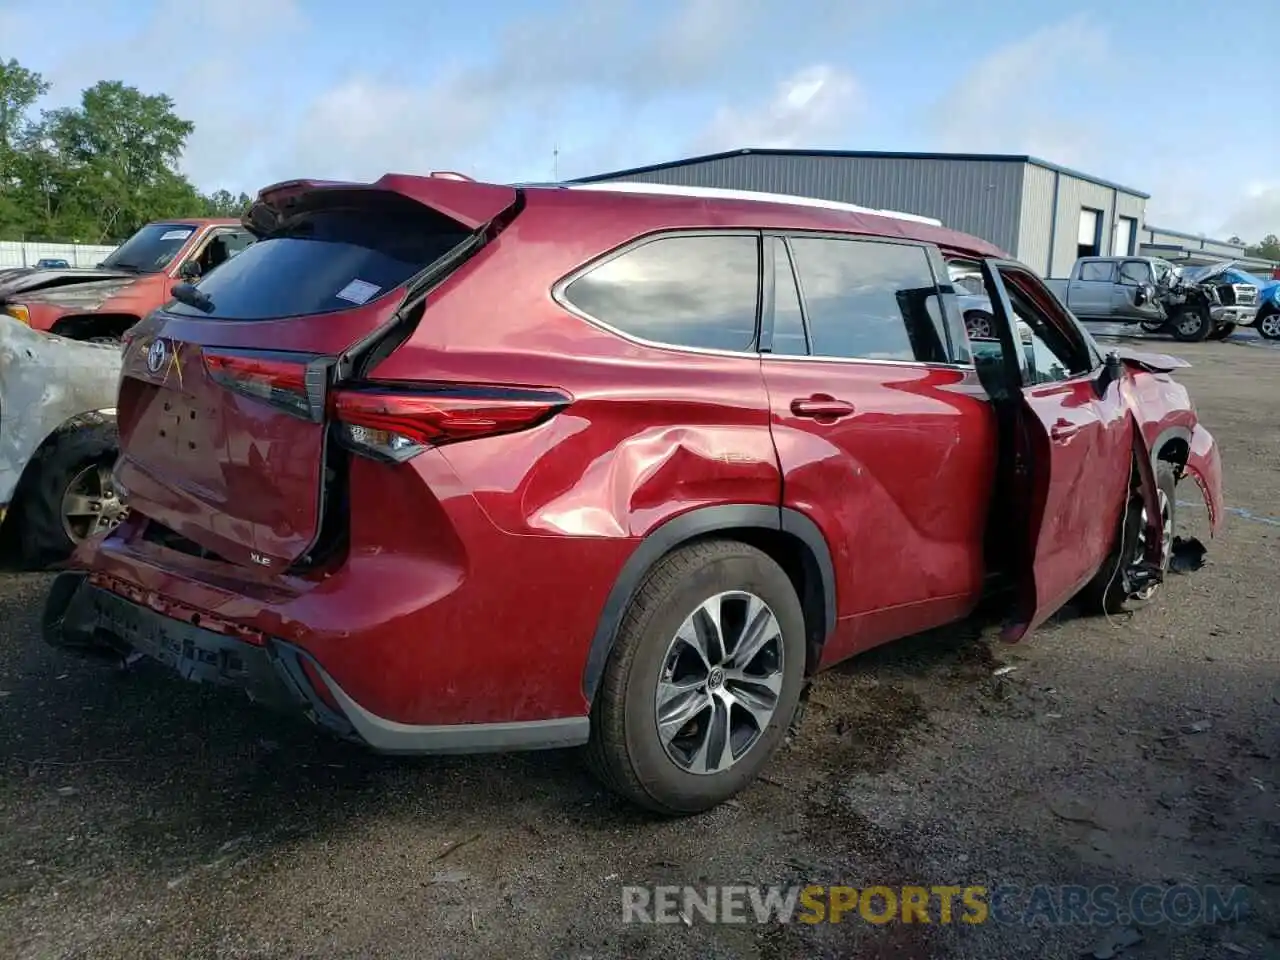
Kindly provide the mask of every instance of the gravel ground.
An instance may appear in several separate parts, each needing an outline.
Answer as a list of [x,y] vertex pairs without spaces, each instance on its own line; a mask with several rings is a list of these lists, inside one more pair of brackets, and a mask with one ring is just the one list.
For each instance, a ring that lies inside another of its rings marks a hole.
[[37,640],[37,620],[48,576],[0,573],[0,955],[16,957],[405,957],[900,958],[1105,957],[1106,930],[1079,924],[869,924],[854,914],[842,924],[621,924],[621,884],[1065,885],[1214,884],[1249,888],[1250,906],[1232,923],[1114,928],[1143,934],[1124,958],[1280,957],[1280,656],[1275,647],[1280,620],[1280,382],[1277,352],[1241,342],[1184,346],[1162,341],[1158,348],[1194,361],[1183,377],[1223,449],[1231,514],[1222,538],[1212,543],[1193,483],[1180,488],[1179,526],[1210,546],[1206,568],[1170,579],[1157,603],[1132,617],[1090,620],[1063,615],[1022,644],[1006,647],[965,626],[891,644],[821,677],[796,741],[740,799],[697,819],[658,823],[614,801],[583,773],[574,754],[408,760],[376,758],[218,692],[200,690],[149,670],[125,674],[57,655]]

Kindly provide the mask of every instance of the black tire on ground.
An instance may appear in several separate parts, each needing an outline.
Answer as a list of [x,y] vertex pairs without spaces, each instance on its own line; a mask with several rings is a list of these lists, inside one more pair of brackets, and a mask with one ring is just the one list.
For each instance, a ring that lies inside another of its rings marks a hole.
[[[1212,330],[1213,322],[1207,310],[1195,307],[1189,307],[1173,314],[1169,321],[1169,329],[1176,340],[1183,342],[1199,342],[1204,340]],[[1182,323],[1187,315],[1192,315],[1198,320],[1198,324],[1192,329],[1182,330]]]
[[1273,308],[1266,312],[1259,315],[1254,323],[1261,337],[1272,340],[1280,340],[1280,309]]
[[[1128,597],[1123,583],[1122,566],[1133,561],[1140,547],[1143,509],[1140,492],[1133,491],[1122,517],[1121,529],[1117,531],[1117,542],[1096,575],[1081,591],[1076,600],[1085,614],[1116,614],[1126,610],[1137,610],[1149,604],[1159,592],[1158,587],[1145,597]],[[1164,460],[1156,462],[1156,485],[1166,496],[1170,513],[1170,538],[1177,532],[1176,479],[1174,465]],[[1167,573],[1172,543],[1165,544],[1165,557],[1164,572]]]
[[[762,551],[738,541],[702,541],[671,552],[654,567],[637,591],[626,611],[593,704],[590,741],[586,749],[587,763],[605,786],[640,806],[667,816],[689,815],[711,809],[751,784],[783,740],[796,709],[804,679],[806,645],[803,613],[793,585],[781,567]],[[669,756],[658,736],[656,694],[670,644],[682,624],[703,602],[720,593],[733,590],[749,591],[770,606],[781,632],[782,676],[776,709],[754,743],[728,769],[714,773],[693,773],[679,767]]]
[[18,488],[11,512],[18,528],[22,562],[29,567],[43,567],[67,559],[77,545],[65,529],[62,514],[63,498],[71,482],[88,465],[113,463],[118,453],[118,437],[115,424],[110,421],[61,430],[54,434],[28,463]]
[[1233,333],[1237,325],[1233,322],[1228,322],[1220,325],[1212,330],[1206,339],[1213,340],[1225,340]]

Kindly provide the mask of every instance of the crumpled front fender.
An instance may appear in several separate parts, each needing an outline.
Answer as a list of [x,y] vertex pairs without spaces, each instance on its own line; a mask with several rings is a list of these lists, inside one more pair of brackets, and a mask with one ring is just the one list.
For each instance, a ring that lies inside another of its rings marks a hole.
[[1222,465],[1218,447],[1211,433],[1201,425],[1197,424],[1193,431],[1189,447],[1189,454],[1185,471],[1194,478],[1204,498],[1209,518],[1211,535],[1216,537],[1221,527],[1225,515],[1222,485]]

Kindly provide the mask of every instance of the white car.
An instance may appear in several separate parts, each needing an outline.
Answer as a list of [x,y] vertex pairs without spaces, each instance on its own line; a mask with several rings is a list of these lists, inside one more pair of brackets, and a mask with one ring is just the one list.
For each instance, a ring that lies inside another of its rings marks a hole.
[[0,520],[16,526],[24,562],[42,566],[65,559],[81,541],[115,527],[127,512],[112,483],[112,469],[118,451],[114,407],[121,362],[120,346],[74,341],[33,330],[13,318],[0,316]]

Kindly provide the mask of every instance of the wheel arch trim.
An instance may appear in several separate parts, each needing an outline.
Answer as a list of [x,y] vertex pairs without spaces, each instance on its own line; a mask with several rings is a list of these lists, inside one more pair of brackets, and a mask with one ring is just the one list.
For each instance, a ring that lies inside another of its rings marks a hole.
[[795,537],[807,550],[816,567],[820,582],[823,616],[821,635],[824,641],[836,624],[835,572],[830,549],[819,527],[807,516],[791,508],[748,504],[727,504],[699,508],[682,513],[664,522],[644,537],[625,563],[607,597],[588,651],[582,677],[583,694],[589,704],[593,701],[627,607],[654,565],[673,550],[687,543],[716,533],[745,529],[776,531]]

